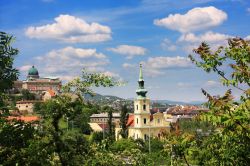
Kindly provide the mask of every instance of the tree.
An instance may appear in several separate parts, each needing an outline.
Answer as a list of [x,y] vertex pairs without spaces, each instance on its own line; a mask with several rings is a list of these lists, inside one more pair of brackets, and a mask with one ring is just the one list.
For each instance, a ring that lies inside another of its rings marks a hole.
[[4,111],[3,110],[4,104],[4,100],[6,99],[6,95],[3,93],[6,93],[7,90],[11,89],[14,81],[17,80],[18,76],[19,73],[18,73],[17,69],[13,68],[13,62],[15,57],[18,53],[18,50],[12,47],[11,45],[14,39],[13,36],[11,36],[7,34],[4,32],[0,32],[0,110]]
[[26,89],[22,89],[24,90],[21,90],[22,98],[24,100],[35,100],[36,99],[36,95],[35,94],[30,92],[30,91]]
[[203,42],[194,52],[198,55],[200,60],[196,60],[193,56],[189,56],[193,63],[194,63],[208,73],[213,72],[217,74],[221,79],[222,85],[234,88],[242,92],[240,100],[234,100],[232,91],[231,89],[227,90],[223,96],[214,96],[208,93],[206,90],[202,89],[203,94],[208,98],[207,106],[210,110],[209,112],[201,115],[201,120],[211,123],[217,128],[208,138],[202,140],[202,144],[196,149],[198,153],[197,158],[199,165],[248,165],[250,160],[250,42],[240,38],[228,39],[228,46],[221,46],[216,51],[212,51],[209,46],[209,45]]
[[9,115],[8,111],[7,100],[9,100],[7,93],[12,87],[13,83],[18,77],[18,73],[17,69],[13,68],[13,62],[15,57],[18,53],[18,50],[13,48],[11,45],[14,39],[13,36],[8,35],[4,32],[0,32],[0,139],[0,165],[14,165],[18,162],[21,166],[25,164],[26,154],[26,149],[29,145],[29,141],[33,139],[34,135],[34,128],[32,124],[14,120],[12,121],[7,121],[5,117]]
[[107,132],[109,141],[113,142],[115,139],[115,126],[113,122],[113,115],[114,109],[112,107],[108,106],[104,106],[103,110],[108,113],[108,120],[107,122],[108,128]]
[[[58,162],[62,165],[79,165],[79,162],[83,163],[86,158],[86,154],[88,149],[89,149],[86,141],[82,132],[79,132],[78,128],[75,130],[66,131],[60,126],[60,122],[67,116],[70,120],[77,120],[77,127],[81,128],[88,125],[86,120],[84,123],[80,123],[78,118],[81,114],[80,119],[84,119],[88,117],[89,112],[86,111],[86,105],[82,96],[86,93],[92,93],[94,92],[90,89],[94,86],[99,86],[110,87],[116,85],[116,82],[111,78],[105,75],[98,73],[86,73],[84,70],[82,76],[67,83],[63,88],[64,94],[60,95],[53,99],[47,101],[42,105],[41,114],[43,119],[42,128],[46,134],[45,137],[50,137],[50,145],[46,148],[53,149],[59,160]],[[68,132],[73,132],[69,136]],[[75,138],[71,139],[73,134]]]
[[121,108],[121,112],[120,123],[121,129],[120,134],[122,137],[123,138],[127,138],[128,136],[127,124],[128,118],[128,113],[129,111],[126,105],[122,105]]

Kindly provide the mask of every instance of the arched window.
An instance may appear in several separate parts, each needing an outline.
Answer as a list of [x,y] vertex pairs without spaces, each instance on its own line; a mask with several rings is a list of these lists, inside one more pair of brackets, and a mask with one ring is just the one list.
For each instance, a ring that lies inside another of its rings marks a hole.
[[145,125],[147,121],[145,117],[144,119],[144,123]]
[[136,105],[136,110],[138,110],[138,105]]
[[137,119],[137,125],[138,123],[138,117]]
[[144,103],[143,108],[144,112],[146,109],[146,105]]

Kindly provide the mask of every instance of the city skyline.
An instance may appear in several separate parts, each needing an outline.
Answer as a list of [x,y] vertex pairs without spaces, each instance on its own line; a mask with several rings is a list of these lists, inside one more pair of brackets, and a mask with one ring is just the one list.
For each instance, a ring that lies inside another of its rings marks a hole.
[[[148,90],[151,99],[162,99],[178,101],[205,101],[200,89],[205,88],[214,95],[221,94],[226,90],[220,85],[218,77],[212,74],[207,74],[189,61],[188,56],[193,48],[197,47],[202,41],[206,41],[214,48],[220,45],[225,45],[227,38],[237,36],[250,39],[249,29],[250,7],[249,2],[242,0],[207,0],[203,1],[197,0],[172,2],[168,0],[117,1],[113,0],[84,2],[76,1],[71,2],[55,0],[41,0],[31,1],[23,0],[11,2],[4,0],[0,2],[0,21],[2,30],[17,37],[14,46],[21,50],[15,61],[15,66],[19,69],[21,74],[20,79],[24,79],[29,68],[34,64],[42,76],[58,76],[65,82],[80,74],[83,67],[90,71],[102,72],[128,82],[126,86],[109,89],[96,89],[97,93],[113,95],[125,98],[136,97],[135,91],[137,87],[139,64],[143,63],[145,86]],[[238,92],[233,91],[237,99]]]

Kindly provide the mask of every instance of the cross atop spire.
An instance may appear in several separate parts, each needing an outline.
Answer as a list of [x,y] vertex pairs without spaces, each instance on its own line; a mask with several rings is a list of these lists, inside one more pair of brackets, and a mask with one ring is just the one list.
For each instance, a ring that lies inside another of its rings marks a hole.
[[140,65],[140,69],[139,76],[139,80],[143,80],[142,65],[141,63]]

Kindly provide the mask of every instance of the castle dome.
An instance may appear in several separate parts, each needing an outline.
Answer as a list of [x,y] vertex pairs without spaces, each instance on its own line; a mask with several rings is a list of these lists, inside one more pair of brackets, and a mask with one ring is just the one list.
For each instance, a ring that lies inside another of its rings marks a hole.
[[37,69],[33,66],[28,70],[28,78],[39,78],[39,73]]

